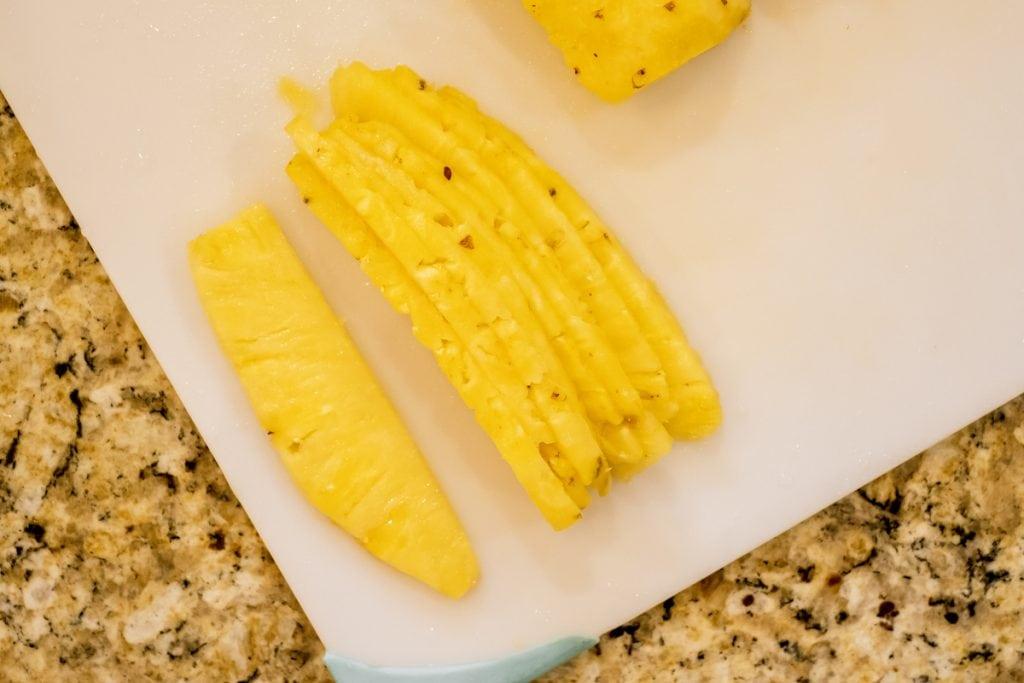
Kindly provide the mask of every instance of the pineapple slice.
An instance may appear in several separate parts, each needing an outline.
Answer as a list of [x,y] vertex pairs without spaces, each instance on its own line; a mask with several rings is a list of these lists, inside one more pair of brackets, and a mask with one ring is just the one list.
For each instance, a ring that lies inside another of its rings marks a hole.
[[359,262],[365,273],[397,310],[410,316],[415,336],[433,353],[441,368],[492,440],[531,499],[554,529],[565,529],[580,518],[580,508],[569,495],[538,449],[538,444],[523,425],[522,412],[511,391],[484,375],[481,365],[393,254],[387,249],[358,213],[347,204],[344,197],[322,176],[312,161],[300,153],[288,164],[287,171],[309,207]]
[[750,10],[750,0],[537,0],[523,0],[523,4],[546,31],[550,40],[562,53],[566,62],[583,85],[608,102],[620,101],[721,42],[745,19]]
[[190,267],[203,305],[224,350],[236,370],[259,419],[297,485],[312,504],[382,560],[450,597],[460,597],[478,580],[478,566],[463,529],[425,461],[365,362],[264,207],[255,205],[230,222],[195,239],[189,246]]

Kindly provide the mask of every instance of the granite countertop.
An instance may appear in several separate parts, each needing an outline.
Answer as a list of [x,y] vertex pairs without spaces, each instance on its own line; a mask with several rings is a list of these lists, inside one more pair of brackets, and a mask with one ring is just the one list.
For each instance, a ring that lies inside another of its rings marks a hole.
[[[0,95],[0,681],[74,680],[328,681],[319,642],[5,102]],[[545,681],[702,680],[1024,680],[1024,402],[1022,396],[670,600],[604,636],[599,645],[547,676]]]

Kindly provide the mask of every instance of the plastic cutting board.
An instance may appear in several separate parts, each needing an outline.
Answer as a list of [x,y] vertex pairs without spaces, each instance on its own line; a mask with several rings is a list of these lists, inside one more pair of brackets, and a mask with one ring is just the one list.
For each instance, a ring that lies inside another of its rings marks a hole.
[[[489,674],[495,680],[529,676],[784,530],[1024,389],[1024,51],[1020,39],[1024,3],[857,0],[757,0],[750,19],[729,41],[620,106],[604,104],[577,85],[541,31],[516,1],[348,2],[0,2],[0,86],[330,653],[337,672],[373,680],[425,671],[414,667],[495,661],[570,637],[529,667]],[[654,470],[591,505],[582,522],[563,534],[550,531],[425,351],[325,229],[305,210],[282,171],[292,147],[281,129],[289,114],[274,92],[281,74],[322,84],[336,64],[354,58],[382,67],[405,62],[432,80],[457,85],[520,133],[587,196],[665,292],[718,383],[726,421],[714,439],[676,447]],[[482,582],[464,601],[449,601],[378,563],[303,501],[266,441],[200,310],[185,264],[186,240],[258,199],[269,204],[388,389],[461,515],[482,561]],[[470,675],[458,670],[434,669],[430,675]]]

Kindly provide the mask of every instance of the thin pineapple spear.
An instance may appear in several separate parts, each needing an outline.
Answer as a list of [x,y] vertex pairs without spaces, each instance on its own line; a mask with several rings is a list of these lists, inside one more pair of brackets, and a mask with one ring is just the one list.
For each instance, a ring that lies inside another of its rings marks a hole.
[[313,212],[357,260],[366,274],[397,310],[411,317],[414,334],[435,356],[441,368],[492,440],[531,499],[554,529],[564,529],[579,519],[581,511],[538,450],[538,444],[523,425],[520,413],[510,394],[485,376],[478,362],[397,259],[384,245],[361,217],[319,172],[311,160],[300,153],[288,164],[287,171]]
[[238,374],[256,414],[297,485],[312,504],[382,560],[447,595],[459,598],[477,581],[478,568],[467,537],[425,461],[353,343],[264,207],[255,205],[231,221],[197,238],[189,246],[189,261],[200,298],[223,349]]

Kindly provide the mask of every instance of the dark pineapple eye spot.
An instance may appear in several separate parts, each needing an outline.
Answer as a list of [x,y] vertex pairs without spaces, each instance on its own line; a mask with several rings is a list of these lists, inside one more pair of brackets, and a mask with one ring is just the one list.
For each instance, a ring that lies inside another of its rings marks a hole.
[[446,166],[443,169],[443,174],[446,180],[451,180],[452,176],[452,171],[450,167]]

